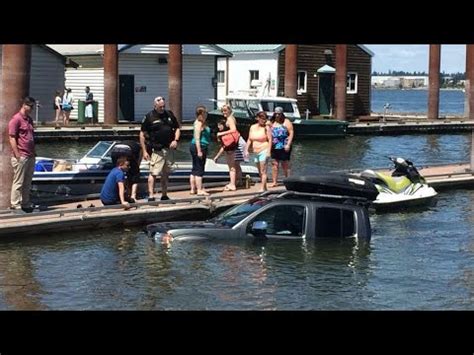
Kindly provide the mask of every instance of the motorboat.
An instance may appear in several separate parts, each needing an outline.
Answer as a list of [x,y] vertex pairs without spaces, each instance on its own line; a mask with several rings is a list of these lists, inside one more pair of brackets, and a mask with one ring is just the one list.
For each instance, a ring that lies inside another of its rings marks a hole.
[[388,157],[394,165],[394,170],[390,173],[371,170],[365,170],[357,175],[371,181],[376,187],[379,192],[376,199],[372,203],[373,207],[379,210],[383,209],[387,210],[390,209],[424,205],[430,203],[437,193],[434,189],[427,184],[426,180],[419,172],[412,162],[400,157]]
[[[111,153],[118,141],[100,141],[79,160],[57,159],[42,157],[36,157],[35,170],[32,183],[32,199],[39,202],[44,198],[57,199],[68,196],[71,201],[75,197],[81,197],[100,193],[103,184],[107,176],[113,167]],[[169,177],[169,188],[189,188],[189,177],[192,166],[191,161],[177,161],[172,168],[172,172]],[[211,159],[207,159],[205,167],[204,183],[221,183],[229,180],[229,172],[227,164],[216,163]],[[146,161],[142,161],[140,167],[140,191],[147,191],[146,185],[150,167]],[[249,176],[252,181],[258,181],[259,175],[256,167],[248,165],[242,165],[243,177]],[[158,181],[156,186],[160,186]]]
[[[326,137],[342,137],[346,136],[348,122],[334,119],[306,119],[301,116],[297,104],[297,100],[292,98],[274,96],[265,96],[261,97],[251,96],[236,95],[232,96],[227,96],[226,100],[232,109],[237,122],[237,128],[242,135],[247,136],[251,125],[256,123],[255,116],[260,111],[265,111],[268,117],[272,117],[275,107],[281,107],[285,116],[292,122],[295,132],[295,136],[299,138]],[[208,121],[211,128],[215,128],[219,120],[224,118],[219,108],[208,113]]]

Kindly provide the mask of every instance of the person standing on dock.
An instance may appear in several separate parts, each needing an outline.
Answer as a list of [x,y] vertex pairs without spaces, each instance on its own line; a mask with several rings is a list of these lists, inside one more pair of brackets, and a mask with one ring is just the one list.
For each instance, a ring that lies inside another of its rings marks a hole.
[[62,104],[63,117],[64,121],[63,120],[64,125],[68,125],[69,123],[71,111],[74,109],[73,104],[73,100],[74,100],[72,92],[72,89],[68,88],[67,88],[64,94]]
[[205,196],[210,194],[203,188],[203,177],[205,170],[206,161],[207,159],[208,147],[211,140],[211,132],[209,127],[206,123],[207,115],[207,109],[203,106],[198,106],[196,109],[196,118],[193,127],[193,138],[190,144],[190,151],[192,159],[192,168],[190,176],[190,194],[196,194],[200,196]]
[[294,130],[293,125],[289,119],[285,117],[282,107],[276,107],[271,120],[271,133],[272,137],[271,152],[271,158],[273,159],[272,166],[272,183],[268,187],[274,187],[278,185],[277,181],[279,165],[281,164],[285,177],[289,177],[290,173],[290,161],[291,151],[294,135]]
[[33,98],[28,96],[23,99],[22,105],[18,113],[13,116],[10,121],[8,127],[9,140],[12,150],[11,164],[13,168],[13,177],[11,195],[11,205],[10,209],[17,210],[21,209],[26,212],[32,212],[34,208],[30,201],[30,192],[35,166],[35,149],[33,120],[30,115],[35,107],[37,101]]
[[174,163],[174,153],[177,148],[180,137],[180,126],[178,121],[173,112],[165,109],[165,97],[158,96],[154,100],[154,109],[145,115],[141,125],[140,140],[144,159],[150,162],[150,174],[148,178],[149,201],[155,201],[154,192],[154,187],[157,175],[161,174],[161,189],[162,195],[161,200],[169,200],[167,193],[168,177],[171,171],[171,168]]
[[55,113],[55,125],[58,126],[59,126],[59,120],[62,115],[62,99],[60,91],[56,90],[55,95],[53,106]]
[[[235,191],[237,188],[237,177],[242,175],[241,171],[240,162],[236,162],[235,155],[239,138],[234,141],[235,144],[230,145],[224,148],[226,160],[229,168],[230,183],[224,187],[224,191]],[[228,104],[224,104],[221,109],[221,111],[225,120],[225,129],[217,133],[217,138],[223,140],[222,136],[229,135],[238,135],[240,138],[240,135],[237,129],[237,125],[236,120],[232,112],[232,108]]]
[[94,118],[93,111],[93,104],[94,100],[93,98],[93,94],[90,90],[90,86],[86,86],[85,89],[86,96],[85,97],[85,115],[86,121],[90,122],[92,123]]
[[258,192],[263,192],[267,190],[267,168],[270,157],[270,147],[272,139],[272,136],[269,125],[267,125],[267,116],[265,111],[261,111],[256,114],[257,122],[250,127],[246,148],[244,154],[245,158],[249,156],[249,149],[251,148],[256,156],[254,158],[254,162],[255,162],[261,178],[262,187]]
[[122,204],[127,211],[130,207],[129,202],[125,198],[125,189],[126,173],[130,167],[130,163],[126,156],[122,156],[117,159],[117,164],[115,168],[110,171],[101,190],[100,197],[101,201],[104,206],[111,205]]

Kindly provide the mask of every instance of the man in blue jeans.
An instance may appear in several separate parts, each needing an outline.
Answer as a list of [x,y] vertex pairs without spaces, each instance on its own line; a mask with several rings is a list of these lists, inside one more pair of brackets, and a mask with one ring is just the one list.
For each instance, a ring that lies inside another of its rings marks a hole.
[[125,198],[125,187],[126,173],[130,167],[130,163],[126,157],[122,156],[117,159],[117,164],[115,168],[109,173],[103,186],[100,195],[100,199],[104,206],[109,205],[122,204],[122,205],[126,211],[131,207]]

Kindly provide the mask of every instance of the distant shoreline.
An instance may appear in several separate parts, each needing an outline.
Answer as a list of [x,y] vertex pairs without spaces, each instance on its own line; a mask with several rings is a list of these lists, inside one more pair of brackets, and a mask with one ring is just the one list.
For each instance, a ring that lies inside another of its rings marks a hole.
[[[371,89],[373,90],[377,90],[402,91],[418,91],[423,90],[427,91],[428,89],[428,87],[411,88],[391,88],[383,87],[385,88],[380,87],[376,87],[372,86]],[[464,91],[464,89],[462,88],[440,88],[440,91]]]

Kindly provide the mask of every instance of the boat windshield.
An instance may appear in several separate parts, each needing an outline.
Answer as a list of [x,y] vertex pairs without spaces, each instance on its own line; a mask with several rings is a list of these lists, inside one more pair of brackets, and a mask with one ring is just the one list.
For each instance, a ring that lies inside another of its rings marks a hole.
[[247,110],[247,104],[245,100],[243,99],[232,99],[228,101],[230,105],[233,110]]
[[85,155],[85,157],[90,158],[102,158],[109,150],[113,144],[113,142],[100,141]]
[[263,110],[267,112],[274,112],[275,107],[282,107],[285,114],[286,113],[294,113],[293,105],[292,102],[271,101],[263,101],[261,102],[262,108]]
[[222,213],[213,219],[212,221],[216,223],[220,223],[226,226],[232,227],[255,211],[268,204],[270,200],[266,198],[255,198],[250,200],[245,203],[238,205],[233,208]]

